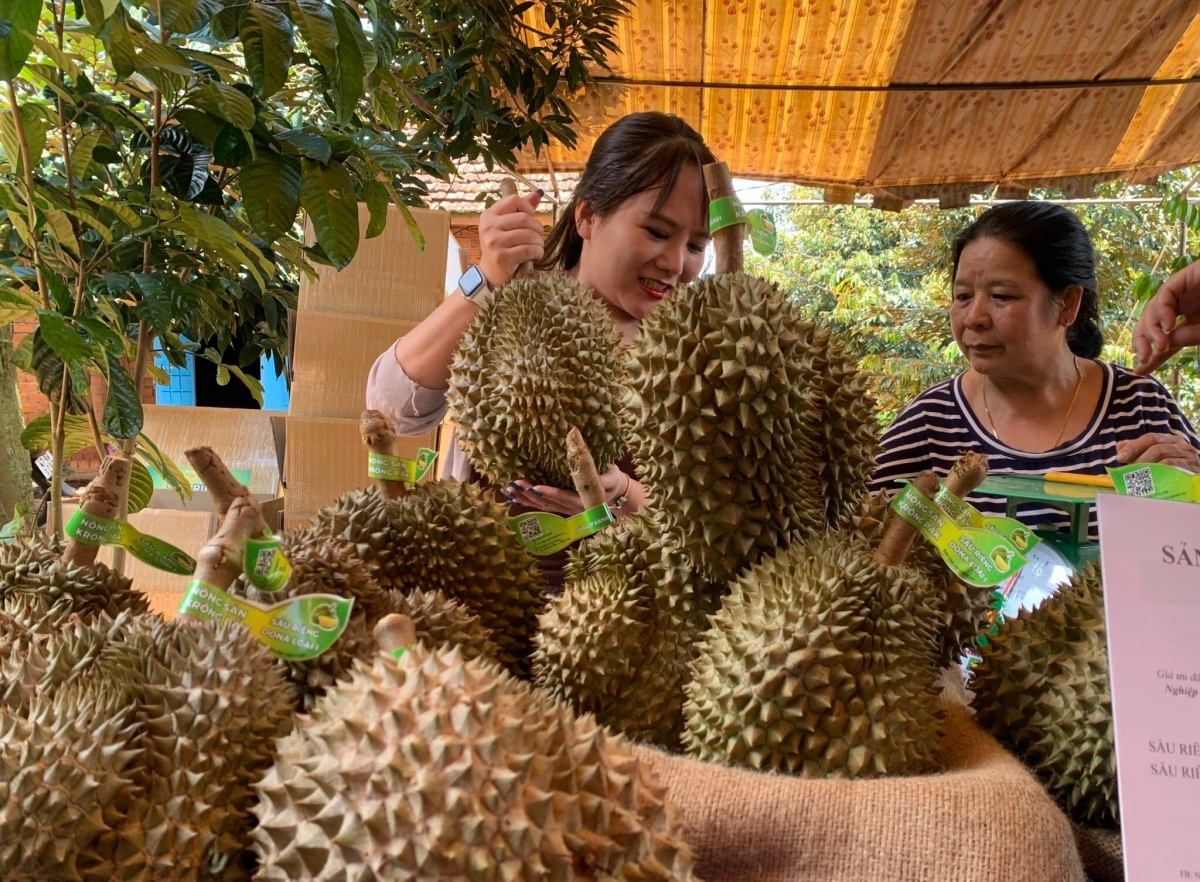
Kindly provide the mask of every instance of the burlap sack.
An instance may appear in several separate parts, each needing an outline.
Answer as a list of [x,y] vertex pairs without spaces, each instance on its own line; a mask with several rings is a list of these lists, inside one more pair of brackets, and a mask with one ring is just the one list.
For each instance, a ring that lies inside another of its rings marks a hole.
[[697,855],[697,875],[707,882],[1025,882],[1084,882],[1085,878],[1070,823],[1032,775],[974,722],[963,705],[950,705],[941,761],[948,772],[938,775],[853,781],[801,779],[732,768],[671,755],[649,747],[637,747],[640,758],[652,768],[680,812],[687,839]]
[[1108,829],[1081,825],[1075,828],[1077,845],[1087,875],[1094,882],[1125,882],[1121,834],[1119,829]]

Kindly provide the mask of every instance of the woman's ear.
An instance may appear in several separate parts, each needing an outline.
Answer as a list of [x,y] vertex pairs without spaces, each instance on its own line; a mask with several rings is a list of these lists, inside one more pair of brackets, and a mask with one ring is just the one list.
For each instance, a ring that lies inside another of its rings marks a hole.
[[1075,321],[1080,310],[1084,293],[1082,286],[1078,285],[1070,285],[1065,289],[1060,312],[1060,324],[1065,327],[1070,327]]
[[594,229],[597,218],[594,212],[586,202],[579,200],[575,207],[575,219],[576,227],[580,237],[584,240],[590,240]]

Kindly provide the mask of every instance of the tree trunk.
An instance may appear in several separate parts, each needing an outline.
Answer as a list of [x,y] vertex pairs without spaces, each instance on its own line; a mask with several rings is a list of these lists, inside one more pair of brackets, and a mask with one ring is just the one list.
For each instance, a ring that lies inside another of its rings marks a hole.
[[15,505],[22,502],[31,514],[33,509],[29,453],[21,446],[20,439],[24,424],[17,382],[17,370],[12,363],[13,343],[12,324],[0,326],[0,513],[1,523],[6,523],[12,518]]

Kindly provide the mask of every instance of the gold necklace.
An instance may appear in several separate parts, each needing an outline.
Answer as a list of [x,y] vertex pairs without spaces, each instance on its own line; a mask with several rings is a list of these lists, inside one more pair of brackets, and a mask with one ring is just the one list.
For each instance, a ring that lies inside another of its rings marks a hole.
[[[1082,384],[1082,375],[1078,365],[1078,357],[1073,355],[1073,361],[1077,377],[1077,382],[1071,402],[1061,427],[1055,440],[1050,449],[1056,448],[1060,442],[1071,417]],[[986,392],[986,378],[981,376],[981,388],[984,407],[990,423],[992,436],[1000,441],[997,430],[988,404]]]

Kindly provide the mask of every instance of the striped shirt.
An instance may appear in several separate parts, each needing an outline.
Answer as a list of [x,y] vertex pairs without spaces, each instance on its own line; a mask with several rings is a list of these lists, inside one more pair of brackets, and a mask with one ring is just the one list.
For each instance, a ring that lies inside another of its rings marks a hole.
[[[1147,433],[1183,432],[1199,450],[1200,440],[1177,403],[1157,379],[1135,376],[1120,367],[1099,361],[1103,371],[1102,389],[1095,410],[1083,433],[1044,453],[1028,453],[1002,444],[985,430],[963,394],[961,375],[928,388],[907,407],[884,433],[871,490],[897,490],[896,479],[913,477],[929,468],[944,477],[961,454],[971,451],[988,455],[989,474],[1038,475],[1051,471],[1104,475],[1106,467],[1119,465],[1116,456],[1116,442],[1135,439]],[[1070,520],[1064,511],[1038,503],[1025,503],[1016,510],[1018,519],[1033,527],[1049,525],[1065,530]],[[968,500],[987,516],[1005,515],[1005,498],[996,496],[971,495]],[[1092,540],[1098,539],[1096,514],[1093,506],[1090,533]]]

